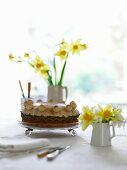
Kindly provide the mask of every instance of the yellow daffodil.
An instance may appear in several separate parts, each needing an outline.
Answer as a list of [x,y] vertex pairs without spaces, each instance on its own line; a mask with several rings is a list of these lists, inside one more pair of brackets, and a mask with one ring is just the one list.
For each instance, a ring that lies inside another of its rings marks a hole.
[[44,64],[43,68],[45,71],[49,71],[50,69],[49,65],[45,64]]
[[11,52],[9,55],[9,59],[12,60],[15,58],[13,56]]
[[33,62],[34,66],[36,70],[40,70],[42,66],[43,68],[44,64],[44,63],[42,59],[38,56],[36,56]]
[[48,73],[49,69],[50,69],[48,65],[44,64],[40,69],[39,71],[40,75],[41,75],[45,78],[43,79],[48,79]]
[[69,52],[69,44],[68,43],[63,40],[65,39],[62,39],[61,43],[59,45],[59,50],[55,53],[55,57],[56,56],[60,57],[61,60],[66,60],[66,58]]
[[39,72],[40,74],[41,75],[45,78],[43,79],[48,79],[48,74],[46,70],[42,69],[41,68]]
[[80,54],[81,51],[87,49],[88,48],[86,44],[81,44],[81,39],[76,40],[74,43],[73,41],[71,45],[70,46],[70,50],[72,53],[73,54]]
[[113,119],[112,115],[113,116],[112,104],[111,106],[110,104],[108,105],[107,106],[103,108],[102,106],[98,105],[98,112],[96,114],[100,115],[101,117],[102,115],[103,121],[108,121]]
[[122,113],[122,109],[120,108],[113,108],[113,113],[114,117],[113,121],[115,122],[119,121],[123,121],[124,119],[124,118],[121,113]]
[[12,55],[12,54],[13,53],[9,54],[9,59],[12,61],[18,62],[22,62],[22,58],[20,56],[18,57],[17,58]]
[[63,49],[69,50],[69,44],[66,42],[65,41],[63,38],[60,44],[60,48],[65,48]]
[[[49,85],[55,85],[62,86],[63,82],[63,80],[64,74],[68,59],[70,53],[75,54],[75,53],[80,54],[80,51],[87,49],[87,45],[81,43],[81,39],[76,40],[76,41],[71,44],[70,44],[63,39],[61,39],[63,40],[54,47],[58,47],[58,48],[54,54],[53,63],[53,70],[49,70],[49,66],[47,66],[41,58],[37,54],[37,56],[33,58],[33,55],[31,56],[32,53],[36,55],[37,53],[34,51],[30,53],[24,53],[24,55],[20,57],[13,57],[13,55],[11,54],[9,55],[9,59],[14,61],[17,62],[25,62],[31,67],[35,70],[35,72],[40,74],[46,79],[47,79]],[[56,61],[57,57],[58,58],[62,61],[61,63]]]
[[82,125],[82,129],[84,130],[92,123],[94,119],[93,108],[85,107],[83,107],[83,115],[82,113],[79,117],[79,121],[80,120]]
[[59,52],[58,50],[55,54],[55,56],[59,56],[61,60],[65,60],[68,54],[68,51],[64,48],[62,46],[59,50]]
[[108,104],[107,106],[103,107],[100,105],[99,105],[96,107],[90,107],[92,108],[85,106],[87,107],[83,107],[83,112],[79,117],[78,119],[80,120],[82,127],[83,131],[84,130],[91,124],[96,123],[109,123],[111,121],[115,123],[121,124],[121,125],[123,124],[124,126],[125,121],[124,117],[121,114],[122,110],[119,108],[113,107],[112,105]]

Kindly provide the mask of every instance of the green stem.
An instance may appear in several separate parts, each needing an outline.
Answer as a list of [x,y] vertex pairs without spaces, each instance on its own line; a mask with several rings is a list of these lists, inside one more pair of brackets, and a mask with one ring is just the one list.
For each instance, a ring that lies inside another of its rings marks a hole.
[[62,69],[60,76],[61,74],[60,79],[58,83],[59,86],[61,86],[63,81],[63,78],[64,74],[67,61],[68,55],[67,56]]
[[48,81],[49,85],[53,85],[52,78],[52,77],[49,72],[50,71],[47,71],[48,77]]
[[57,74],[56,65],[55,54],[54,56],[53,64],[54,68],[54,70],[55,78],[54,76],[55,81],[55,85],[57,85]]

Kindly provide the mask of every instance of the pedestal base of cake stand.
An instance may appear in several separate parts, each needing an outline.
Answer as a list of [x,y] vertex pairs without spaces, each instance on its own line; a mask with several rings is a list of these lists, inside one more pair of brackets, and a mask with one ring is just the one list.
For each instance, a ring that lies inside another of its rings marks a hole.
[[77,122],[73,123],[55,124],[46,124],[34,123],[30,123],[26,122],[18,121],[22,127],[26,128],[25,133],[25,135],[30,135],[34,130],[47,131],[47,132],[51,131],[55,132],[55,131],[57,132],[63,130],[67,130],[71,136],[76,136],[77,134],[76,130],[75,129],[79,127],[79,123]]
[[[67,130],[71,136],[76,136],[77,134],[76,130],[71,128],[68,128]],[[25,135],[29,136],[30,134],[31,136],[31,132],[32,133],[34,129],[30,128],[27,128],[25,131]],[[51,128],[50,130],[52,130]],[[64,129],[65,131],[65,128]],[[47,128],[47,130],[48,130],[48,129]]]

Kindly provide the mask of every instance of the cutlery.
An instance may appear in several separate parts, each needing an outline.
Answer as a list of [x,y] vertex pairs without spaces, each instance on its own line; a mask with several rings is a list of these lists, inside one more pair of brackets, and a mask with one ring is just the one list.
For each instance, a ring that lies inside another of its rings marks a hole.
[[68,146],[61,148],[55,150],[55,151],[48,154],[47,155],[47,160],[50,161],[54,159],[61,153],[66,150],[70,148],[69,144]]
[[44,152],[39,152],[37,155],[38,158],[42,158],[51,153],[57,150],[65,148],[66,147],[50,147],[52,148],[48,148],[43,151]]

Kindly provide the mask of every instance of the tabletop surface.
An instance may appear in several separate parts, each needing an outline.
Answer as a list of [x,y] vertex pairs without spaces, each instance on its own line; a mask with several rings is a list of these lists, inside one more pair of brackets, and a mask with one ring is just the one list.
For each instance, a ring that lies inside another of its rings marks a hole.
[[[49,170],[51,169],[54,170],[58,169],[63,170],[85,170],[83,169],[92,170],[98,169],[109,170],[115,170],[119,169],[122,170],[127,169],[127,131],[126,127],[120,129],[116,128],[116,136],[112,140],[112,145],[108,147],[95,147],[90,144],[91,134],[92,130],[91,126],[87,131],[82,131],[80,127],[76,129],[77,135],[72,137],[67,130],[60,130],[50,131],[36,130],[27,138],[49,138],[51,145],[49,146],[64,145],[70,145],[71,147],[67,150],[59,155],[56,159],[50,162],[46,158],[38,159],[36,155],[38,151],[33,152],[31,153],[27,153],[23,152],[19,154],[17,154],[2,156],[2,154],[0,151],[0,170],[23,170],[27,169],[34,170],[40,170],[44,169]],[[25,129],[18,122],[16,118],[1,119],[0,128],[0,137],[15,137],[20,135],[24,135]]]

